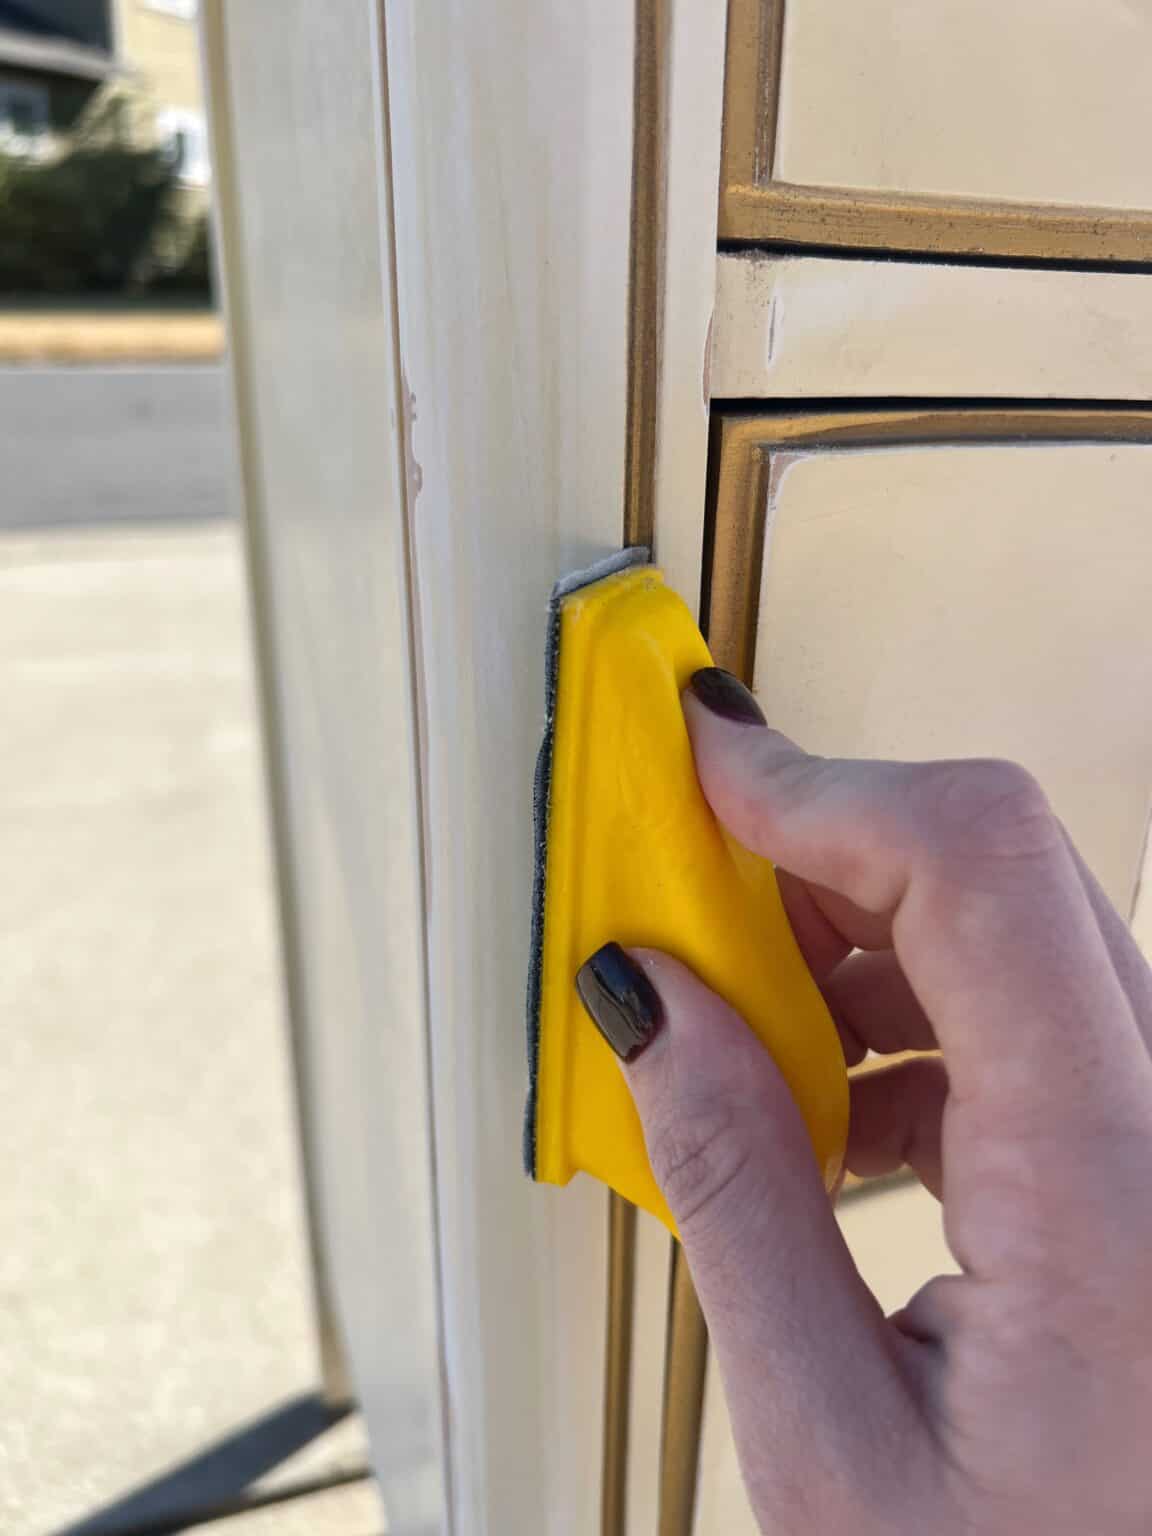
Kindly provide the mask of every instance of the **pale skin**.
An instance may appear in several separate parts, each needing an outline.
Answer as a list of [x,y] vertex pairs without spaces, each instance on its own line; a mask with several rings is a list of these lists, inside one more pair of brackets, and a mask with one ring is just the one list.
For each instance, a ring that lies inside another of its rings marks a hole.
[[1152,973],[1033,780],[1013,764],[982,762],[911,765],[815,759],[761,724],[723,719],[688,694],[684,703],[700,781],[711,806],[736,839],[775,862],[794,932],[841,1031],[847,1057],[940,1047],[943,1057],[898,1064],[853,1086],[848,1169],[873,1176],[908,1164],[942,1203],[947,1242],[962,1273],[930,1279],[901,1312],[887,1319],[857,1273],[832,1214],[798,1111],[766,1051],[729,1006],[668,955],[633,949],[663,1004],[664,1025],[623,1070],[640,1113],[653,1168],[676,1217],[724,1381],[741,1467],[761,1528],[772,1536],[1064,1536],[1115,1536],[1152,1530]]

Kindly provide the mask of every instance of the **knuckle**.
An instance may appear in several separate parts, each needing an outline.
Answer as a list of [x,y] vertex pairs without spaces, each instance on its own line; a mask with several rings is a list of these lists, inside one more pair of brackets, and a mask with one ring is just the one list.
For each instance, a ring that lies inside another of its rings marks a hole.
[[1003,860],[1027,859],[1046,854],[1061,842],[1061,830],[1043,789],[1030,772],[1014,762],[992,759],[931,764],[914,781],[920,809],[936,842],[949,855],[959,852]]
[[669,1109],[649,1132],[649,1157],[656,1178],[682,1230],[715,1205],[741,1175],[748,1163],[746,1138],[740,1134],[737,1111],[729,1101],[715,1095],[702,1093]]
[[819,798],[826,788],[835,770],[826,759],[797,752],[782,755],[774,741],[766,734],[752,744],[757,753],[751,762],[749,772],[736,792],[742,814],[750,821],[762,821],[790,813]]

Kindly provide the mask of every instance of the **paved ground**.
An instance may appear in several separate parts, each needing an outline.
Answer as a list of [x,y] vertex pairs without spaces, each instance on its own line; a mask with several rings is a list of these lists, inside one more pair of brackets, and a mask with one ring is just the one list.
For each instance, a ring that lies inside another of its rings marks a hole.
[[[0,1364],[5,1388],[0,1450],[0,1528],[9,1536],[37,1536],[71,1527],[156,1480],[170,1488],[172,1470],[231,1435],[233,1456],[270,1468],[258,1438],[239,1433],[254,1420],[302,1423],[316,1379],[285,1062],[237,528],[221,524],[7,534],[0,538],[0,687],[4,724],[0,757],[0,1080],[5,1242],[0,1247]],[[369,1483],[246,1516],[236,1536],[267,1531],[377,1536],[383,1520]],[[364,1456],[359,1426],[349,1420],[272,1477],[346,1467]]]
[[0,528],[220,517],[233,509],[234,458],[224,373],[220,364],[178,366],[68,367],[0,367]]

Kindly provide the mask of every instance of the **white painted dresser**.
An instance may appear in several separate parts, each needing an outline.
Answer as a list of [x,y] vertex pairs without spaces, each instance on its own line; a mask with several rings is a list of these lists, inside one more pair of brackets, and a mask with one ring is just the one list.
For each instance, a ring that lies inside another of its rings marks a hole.
[[[531,1187],[519,1174],[534,754],[542,723],[544,611],[553,578],[627,542],[647,542],[708,626],[717,657],[753,680],[773,720],[822,752],[1017,755],[1039,773],[1116,903],[1135,911],[1152,783],[1152,93],[1152,0],[1119,5],[1076,0],[634,0],[203,0],[223,247],[306,1160],[332,1390],[344,1357],[367,1418],[393,1536],[736,1536],[751,1531],[715,1381],[699,1399],[706,1359],[692,1297],[660,1231],[616,1210],[610,1285],[606,1194],[585,1182],[562,1192]],[[901,1187],[851,1195],[843,1219],[866,1271],[892,1306],[947,1257],[927,1198]]]

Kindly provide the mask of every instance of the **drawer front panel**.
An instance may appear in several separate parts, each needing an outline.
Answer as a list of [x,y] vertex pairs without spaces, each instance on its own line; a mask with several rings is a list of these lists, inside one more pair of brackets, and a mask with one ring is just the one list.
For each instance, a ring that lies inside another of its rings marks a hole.
[[961,437],[956,413],[934,417],[857,418],[858,442],[839,440],[828,418],[726,421],[721,450],[712,597],[713,627],[724,642],[720,606],[748,625],[743,658],[772,723],[821,754],[913,758],[995,756],[1019,759],[1038,776],[1111,897],[1125,914],[1131,910],[1146,832],[1152,771],[1152,514],[1152,446],[1135,441],[1012,441],[1009,419],[969,412],[963,426],[985,438]]
[[828,0],[730,0],[720,230],[729,239],[1062,259],[1141,260],[1152,254],[1152,184],[1143,150],[1152,132],[1152,96],[1146,84],[1152,59],[1152,5],[1092,6],[1085,0],[1018,0],[1008,7],[993,0],[862,0],[847,7]]
[[1152,279],[1146,274],[1002,267],[906,261],[778,255],[759,251],[719,256],[709,382],[713,399],[908,398],[1152,400]]
[[1152,187],[1146,151],[1152,132],[1152,93],[1147,84],[1152,55],[1152,4],[1102,5],[1080,0],[882,0],[786,0],[775,168],[782,181],[824,187],[999,201],[1136,210],[1152,207]]

